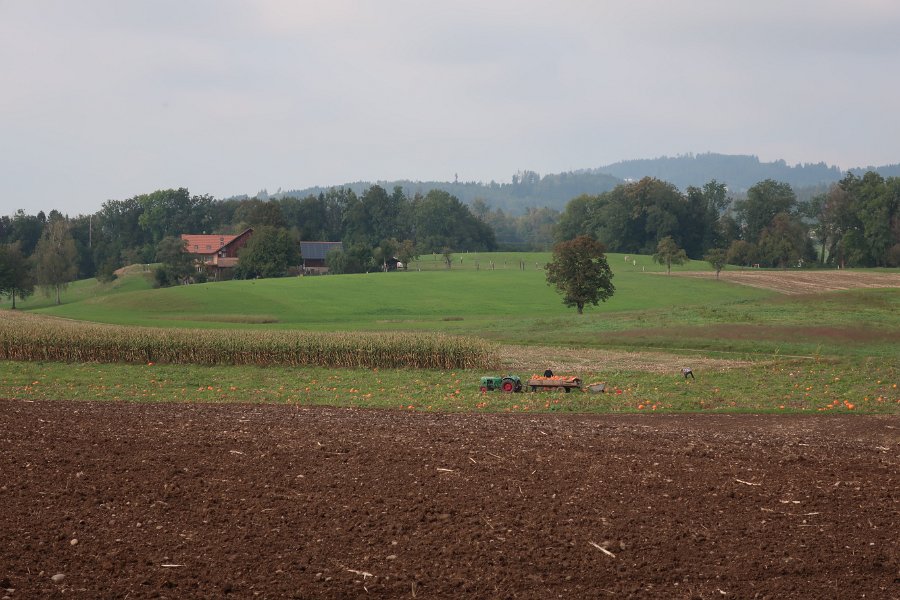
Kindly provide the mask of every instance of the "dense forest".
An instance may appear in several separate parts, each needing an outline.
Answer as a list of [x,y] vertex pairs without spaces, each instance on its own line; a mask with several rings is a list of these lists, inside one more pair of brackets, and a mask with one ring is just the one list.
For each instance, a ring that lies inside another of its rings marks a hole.
[[67,242],[71,240],[72,253],[68,258],[79,278],[90,277],[111,278],[114,271],[124,265],[157,262],[159,253],[167,254],[173,240],[186,233],[234,234],[250,227],[269,233],[286,231],[294,241],[342,241],[346,250],[339,270],[351,272],[375,269],[384,256],[410,252],[413,247],[417,253],[443,252],[447,249],[492,250],[498,248],[494,230],[487,221],[498,214],[485,209],[480,218],[454,196],[440,190],[433,190],[424,195],[407,196],[398,186],[390,193],[376,184],[359,195],[345,188],[329,190],[314,196],[273,199],[218,200],[206,195],[191,195],[186,188],[159,190],[127,199],[107,201],[97,213],[69,218],[56,211],[30,215],[21,210],[11,216],[0,216],[0,244],[12,247],[25,258],[41,256],[42,242],[56,223],[65,223]]
[[604,243],[610,251],[653,254],[661,240],[670,238],[693,259],[708,257],[714,250],[725,253],[729,264],[777,267],[812,265],[847,267],[900,267],[900,177],[885,178],[874,172],[867,172],[862,177],[849,173],[826,192],[801,203],[790,185],[770,179],[759,182],[748,189],[745,198],[735,201],[728,198],[725,185],[712,180],[701,187],[689,186],[683,194],[671,183],[648,177],[595,196],[585,195],[572,200],[562,214],[556,230],[558,239],[572,239],[585,233]]
[[[59,295],[60,285],[77,278],[112,279],[117,268],[135,263],[178,263],[182,252],[180,233],[235,233],[254,227],[255,248],[281,248],[284,256],[262,268],[235,271],[238,277],[285,274],[287,269],[270,266],[296,264],[296,241],[343,241],[344,252],[329,257],[329,266],[337,273],[372,271],[393,255],[405,262],[420,254],[505,249],[547,250],[555,243],[586,234],[602,242],[610,252],[655,254],[661,242],[673,243],[693,260],[721,256],[734,265],[857,267],[900,267],[900,179],[870,171],[860,175],[850,172],[819,194],[800,200],[790,184],[769,178],[751,185],[743,196],[733,197],[725,184],[714,180],[681,191],[672,182],[650,177],[619,184],[604,192],[574,196],[561,211],[544,206],[513,216],[477,197],[468,205],[447,191],[436,189],[410,194],[401,185],[389,190],[374,184],[358,193],[348,188],[332,188],[302,197],[290,195],[220,200],[207,195],[191,195],[186,188],[155,191],[123,200],[108,200],[97,213],[70,217],[55,210],[31,215],[21,211],[0,217],[0,294],[23,296],[37,283]],[[523,185],[537,185],[541,178],[525,173]],[[179,280],[162,274],[157,280],[162,286]]]

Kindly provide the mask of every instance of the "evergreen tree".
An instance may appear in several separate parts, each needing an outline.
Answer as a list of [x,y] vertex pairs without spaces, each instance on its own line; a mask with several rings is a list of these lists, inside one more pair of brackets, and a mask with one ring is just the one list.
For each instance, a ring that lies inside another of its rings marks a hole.
[[10,298],[12,303],[12,309],[16,309],[16,298],[25,299],[34,292],[34,284],[29,261],[21,252],[19,243],[0,245],[0,296],[6,296]]

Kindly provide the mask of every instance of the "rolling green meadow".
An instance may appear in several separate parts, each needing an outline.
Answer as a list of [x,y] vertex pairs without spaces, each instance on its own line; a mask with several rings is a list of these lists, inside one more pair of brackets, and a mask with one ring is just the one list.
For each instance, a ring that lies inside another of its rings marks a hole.
[[[407,272],[222,282],[152,290],[151,275],[138,266],[108,285],[89,280],[70,284],[59,307],[39,294],[16,304],[29,314],[142,328],[276,332],[405,332],[475,337],[497,346],[503,369],[526,378],[540,366],[516,359],[517,349],[530,348],[551,357],[554,349],[630,358],[572,364],[584,382],[606,381],[609,393],[479,393],[479,376],[504,374],[473,369],[346,368],[233,365],[121,364],[0,361],[0,397],[105,400],[269,402],[446,411],[577,412],[900,412],[900,289],[869,289],[791,296],[712,279],[669,276],[647,256],[608,255],[617,291],[610,301],[577,316],[546,283],[542,266],[552,257],[547,253],[457,254],[449,271],[438,256],[422,256]],[[697,379],[686,381],[675,367],[659,368],[662,363],[693,366]],[[710,271],[708,263],[696,261],[672,269]]]

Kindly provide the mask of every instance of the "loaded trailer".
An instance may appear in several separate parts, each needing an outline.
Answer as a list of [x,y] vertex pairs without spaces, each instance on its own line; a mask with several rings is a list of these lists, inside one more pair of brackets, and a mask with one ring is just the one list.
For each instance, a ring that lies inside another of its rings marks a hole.
[[563,391],[568,394],[572,389],[582,389],[582,379],[572,376],[551,376],[547,377],[534,375],[526,382],[532,392],[547,390]]
[[480,385],[480,391],[484,393],[497,390],[509,393],[520,392],[529,387],[531,392],[550,390],[568,393],[573,389],[582,390],[582,379],[572,376],[542,376],[534,375],[524,383],[518,376],[511,375],[503,376],[486,376],[481,378]]

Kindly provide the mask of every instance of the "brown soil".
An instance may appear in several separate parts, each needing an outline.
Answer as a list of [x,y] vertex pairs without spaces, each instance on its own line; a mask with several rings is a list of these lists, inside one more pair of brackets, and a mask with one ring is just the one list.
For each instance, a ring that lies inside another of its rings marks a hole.
[[[774,271],[753,269],[749,270],[726,270],[721,271],[719,278],[724,281],[772,290],[785,294],[807,294],[863,288],[900,288],[900,272],[861,271],[831,270],[825,271],[794,270]],[[672,274],[683,277],[716,278],[715,272],[700,271],[698,272],[681,272]]]
[[270,405],[234,405],[36,402],[0,400],[0,595],[16,598],[56,597],[119,598],[255,597],[272,598],[900,598],[900,417],[642,416],[519,416],[421,414]]

